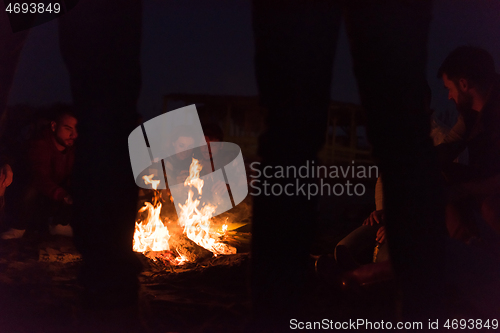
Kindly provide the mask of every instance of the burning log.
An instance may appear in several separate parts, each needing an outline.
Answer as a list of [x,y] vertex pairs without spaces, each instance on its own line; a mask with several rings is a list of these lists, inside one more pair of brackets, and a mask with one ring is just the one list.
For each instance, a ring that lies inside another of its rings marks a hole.
[[153,175],[143,177],[146,184],[151,184],[154,194],[151,202],[146,202],[144,206],[139,210],[140,216],[135,228],[133,249],[154,260],[156,256],[160,260],[174,264],[181,264],[187,261],[194,262],[222,254],[236,254],[236,248],[221,241],[222,237],[226,234],[227,225],[222,226],[222,232],[214,230],[212,216],[217,207],[209,204],[201,204],[198,196],[194,196],[193,188],[201,196],[204,181],[199,177],[202,166],[193,158],[189,176],[183,184],[188,191],[188,197],[184,205],[179,204],[180,212],[179,219],[176,224],[161,215],[162,203],[161,195],[157,188],[160,182],[159,180],[153,180]]
[[171,248],[175,249],[177,253],[186,258],[187,261],[191,262],[195,262],[199,260],[202,260],[213,257],[213,253],[198,245],[190,239],[184,234],[181,234],[176,237],[172,237],[170,240],[170,244]]

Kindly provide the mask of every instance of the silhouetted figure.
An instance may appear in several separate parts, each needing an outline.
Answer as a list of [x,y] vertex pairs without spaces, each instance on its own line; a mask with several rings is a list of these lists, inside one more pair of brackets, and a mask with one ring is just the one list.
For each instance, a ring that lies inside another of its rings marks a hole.
[[26,229],[41,231],[46,231],[50,219],[50,231],[54,234],[72,235],[72,231],[69,225],[72,213],[71,178],[74,162],[74,143],[78,135],[77,128],[77,120],[70,108],[58,110],[52,115],[50,125],[40,133],[40,137],[31,139],[26,150],[17,162],[16,175],[16,181],[12,190],[8,192],[7,214],[11,224],[9,230],[1,234],[2,239],[22,238]]
[[[480,236],[475,213],[479,213],[492,229],[500,234],[500,97],[500,79],[496,72],[493,58],[487,51],[477,47],[462,46],[450,53],[441,66],[438,73],[449,93],[448,98],[454,101],[459,112],[458,121],[445,138],[443,143],[437,147],[441,163],[446,176],[449,190],[449,201],[447,207],[447,225],[451,237],[467,242],[475,241]],[[467,166],[462,164],[452,163],[466,148],[469,153],[469,162]]]
[[59,32],[62,55],[69,71],[74,104],[79,116],[80,143],[76,152],[74,192],[75,220],[75,242],[84,259],[81,277],[89,304],[95,307],[135,305],[137,301],[139,262],[132,250],[132,245],[137,199],[137,190],[131,168],[128,150],[128,135],[137,125],[136,106],[141,87],[140,52],[142,13],[142,1],[136,0],[123,2],[116,0],[98,1],[90,0],[80,2],[75,8],[60,18]]
[[[261,101],[268,109],[268,131],[261,137],[260,154],[263,159],[262,167],[269,165],[305,165],[307,160],[314,160],[323,143],[329,102],[332,68],[341,16],[344,15],[361,100],[368,117],[368,136],[384,180],[386,231],[392,263],[402,291],[403,311],[406,318],[424,318],[439,316],[445,233],[441,186],[431,140],[429,115],[425,108],[427,43],[428,30],[431,17],[431,1],[309,1],[253,0],[253,22],[256,49],[255,58],[256,73]],[[252,268],[254,309],[259,322],[278,321],[277,316],[282,313],[281,325],[285,325],[302,302],[309,248],[316,224],[316,203],[305,196],[256,196],[254,209]],[[296,179],[267,179],[268,182],[286,184]],[[300,179],[306,186],[315,180]]]
[[[94,308],[135,306],[137,302],[139,262],[132,250],[132,245],[137,199],[137,189],[131,169],[128,151],[128,135],[137,125],[136,106],[141,87],[140,48],[142,25],[142,0],[125,1],[113,0],[86,0],[80,2],[70,11],[59,18],[59,35],[61,52],[69,73],[74,108],[79,120],[79,142],[76,152],[74,176],[74,223],[75,243],[83,258],[83,267],[79,278],[85,288],[85,303]],[[28,32],[12,33],[3,13],[0,22],[0,34],[3,46],[0,51],[0,70],[1,76],[0,109],[5,106],[17,63]],[[122,326],[131,329],[131,325],[127,325],[127,318],[121,318]]]

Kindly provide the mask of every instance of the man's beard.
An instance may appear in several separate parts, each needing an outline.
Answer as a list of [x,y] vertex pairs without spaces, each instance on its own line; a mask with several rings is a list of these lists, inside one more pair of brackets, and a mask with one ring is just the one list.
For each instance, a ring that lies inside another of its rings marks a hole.
[[[68,148],[72,146],[72,144],[70,144],[66,143],[63,139],[56,135],[55,134],[55,139],[57,143],[66,148]],[[74,142],[73,140],[72,142]]]
[[459,92],[458,97],[458,101],[455,103],[458,111],[462,114],[469,112],[472,110],[473,99],[472,96],[463,92]]

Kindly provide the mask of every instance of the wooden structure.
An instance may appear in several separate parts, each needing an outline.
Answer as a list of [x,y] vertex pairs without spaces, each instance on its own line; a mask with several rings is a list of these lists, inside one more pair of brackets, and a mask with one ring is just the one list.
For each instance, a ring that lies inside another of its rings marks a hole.
[[[261,107],[257,96],[204,95],[194,94],[169,94],[164,96],[163,113],[191,104],[196,104],[201,123],[208,122],[218,123],[224,131],[225,136],[224,141],[236,143],[241,147],[243,155],[246,160],[253,160],[257,158],[258,137],[265,128],[265,109]],[[361,107],[357,105],[332,101],[329,110],[327,123],[325,125],[325,144],[319,155],[320,160],[327,165],[343,163],[349,163],[353,160],[357,163],[373,163],[370,148],[366,142],[366,138],[363,134],[366,122],[366,118]]]

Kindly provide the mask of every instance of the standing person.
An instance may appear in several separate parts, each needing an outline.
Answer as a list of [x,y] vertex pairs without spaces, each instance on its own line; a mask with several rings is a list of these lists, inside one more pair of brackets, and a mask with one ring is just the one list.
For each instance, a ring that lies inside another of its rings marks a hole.
[[[444,266],[444,215],[438,171],[429,134],[430,126],[429,115],[425,106],[427,41],[431,12],[431,1],[309,1],[253,0],[253,25],[256,49],[255,57],[256,75],[261,101],[268,110],[268,130],[261,139],[259,149],[263,160],[262,167],[271,166],[305,165],[306,161],[314,160],[323,143],[328,110],[332,68],[341,17],[345,19],[359,92],[368,117],[368,137],[384,178],[386,229],[390,254],[397,279],[402,291],[403,314],[409,319],[423,319],[438,316],[441,309],[442,273]],[[305,275],[316,218],[316,204],[305,196],[256,196],[254,200],[253,244],[252,261],[254,311],[259,323],[282,320],[282,326],[303,302]],[[294,181],[289,179],[267,179],[270,184]],[[315,180],[298,179],[306,186]]]
[[[75,156],[74,181],[74,241],[83,258],[83,266],[79,278],[84,288],[85,304],[92,308],[136,308],[138,299],[138,282],[137,275],[142,267],[132,250],[132,245],[138,192],[130,165],[128,150],[128,135],[137,125],[137,102],[141,88],[140,49],[142,26],[142,0],[84,0],[59,18],[59,34],[61,54],[69,72],[73,104],[79,120],[79,131],[81,135]],[[13,33],[3,16],[0,20],[0,36],[8,47],[0,49],[0,72],[9,75],[1,78],[2,82],[0,94],[0,108],[4,105],[10,89],[18,60],[27,35],[27,30]],[[134,316],[121,317],[121,331],[134,329],[127,321]]]
[[[458,120],[444,140],[437,148],[441,163],[449,185],[449,200],[446,211],[447,226],[451,237],[456,238],[465,242],[470,242],[479,237],[479,230],[473,213],[478,212],[494,231],[500,235],[500,79],[496,72],[493,57],[485,50],[477,47],[467,46],[461,46],[450,53],[444,61],[438,72],[438,78],[442,79],[445,86],[448,90],[448,98],[454,102],[459,112]],[[451,162],[467,148],[469,152],[469,165],[467,166]]]
[[[138,191],[130,165],[128,149],[128,136],[137,125],[137,102],[141,88],[140,49],[142,25],[142,0],[85,0],[59,19],[59,33],[61,52],[69,72],[73,101],[79,116],[79,130],[81,137],[76,153],[74,178],[75,234],[75,243],[83,258],[83,266],[79,278],[85,289],[84,298],[86,304],[92,308],[119,308],[128,307],[132,310],[137,307],[139,285],[137,275],[142,268],[132,249]],[[133,326],[127,324],[134,315],[122,317],[119,327],[129,329]]]
[[[12,32],[7,12],[0,6],[0,31],[0,42],[2,46],[0,49],[0,137],[4,134],[7,118],[6,108],[10,91],[12,85],[22,49],[25,41],[28,35],[28,31],[26,30],[15,33]],[[0,140],[0,168],[3,170],[2,173],[8,174],[12,182],[12,160],[5,143]]]

